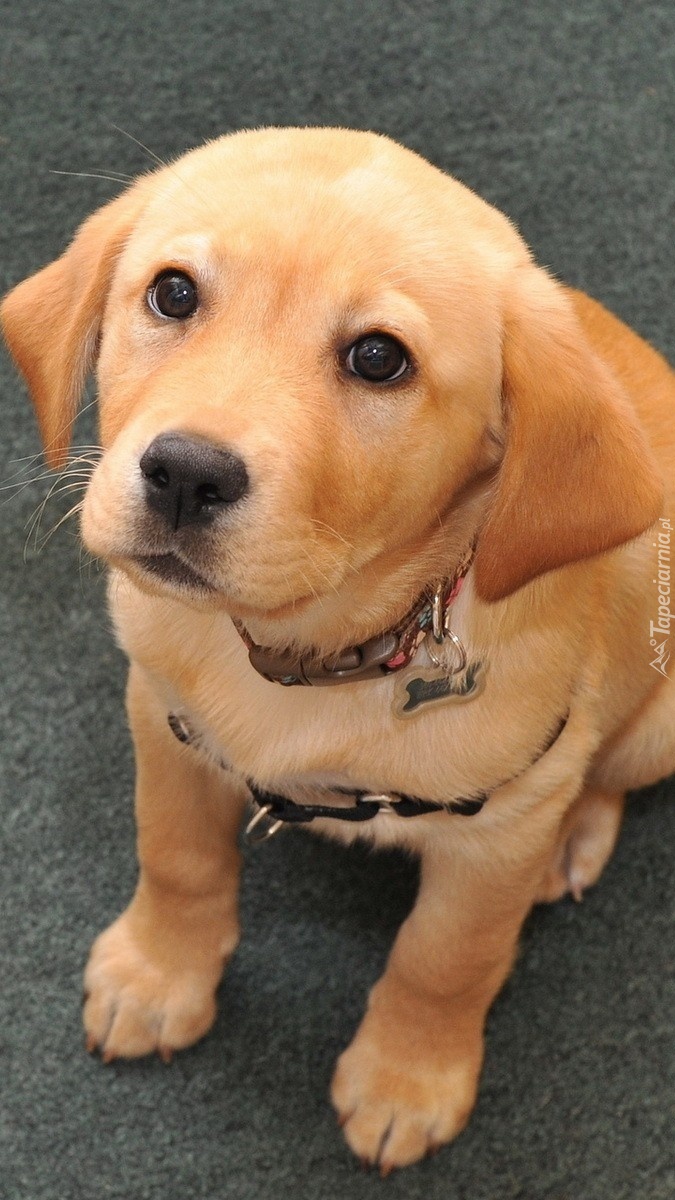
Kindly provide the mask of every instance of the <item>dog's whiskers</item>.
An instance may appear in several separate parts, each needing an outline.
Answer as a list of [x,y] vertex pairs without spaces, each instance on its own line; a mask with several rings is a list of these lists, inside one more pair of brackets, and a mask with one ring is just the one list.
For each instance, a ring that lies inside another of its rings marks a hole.
[[[67,442],[70,442],[70,432],[74,422],[74,418],[70,417],[59,429],[49,443],[44,445],[44,453],[48,452],[55,444],[59,444],[64,435],[67,435]],[[97,398],[95,395],[90,402],[81,406],[78,411],[78,417],[91,409],[97,403]],[[103,453],[102,447],[95,447]]]
[[[0,491],[11,491],[12,495],[6,498],[5,503],[12,499],[27,487],[45,480],[52,478],[53,474],[50,470],[29,478],[29,479],[14,483],[0,486]],[[86,471],[68,471],[58,476],[59,479],[72,477],[78,475],[86,476],[87,479],[91,476],[91,471]],[[85,462],[89,461],[91,468],[95,467],[96,463],[86,459]]]
[[37,553],[41,553],[45,546],[56,532],[73,516],[81,511],[83,504],[82,499],[78,501],[64,514],[60,518],[47,532],[43,537],[39,545],[36,544]]
[[[312,567],[320,576],[325,582],[328,587],[338,596],[339,590],[336,584],[318,565],[309,552],[305,547],[301,547],[305,556]],[[319,598],[318,593],[314,589],[314,595]],[[337,558],[335,561],[338,562]]]
[[327,523],[315,518],[312,518],[312,524],[318,532],[326,532],[340,541],[350,550],[354,550],[354,545],[351,543],[335,529]]
[[[112,122],[111,127],[124,136],[140,148],[157,167],[167,170],[176,179],[197,199],[202,207],[209,213],[220,212],[218,200],[199,191],[189,182],[185,179],[177,169],[175,163],[164,160],[130,132]],[[227,184],[230,195],[234,193],[243,194],[244,190],[234,179],[229,179]]]
[[89,552],[80,540],[79,548],[78,565],[78,573],[80,589],[83,596],[86,595],[84,586],[85,580],[88,584],[92,584],[92,574],[95,579],[101,575],[105,568],[105,563],[101,558]]
[[82,178],[90,178],[125,184],[132,182],[134,176],[124,174],[97,172],[72,171],[68,170],[51,169],[49,173],[57,175]]
[[141,149],[155,164],[163,168],[168,167],[170,164],[155,153],[146,145],[128,131],[119,126],[115,122],[110,122],[110,126],[119,133],[128,139]]
[[[34,455],[10,460],[11,465],[19,463],[23,464],[12,474],[6,477],[0,486],[0,491],[8,490],[12,487],[21,488],[26,482],[31,483],[50,476],[53,472],[53,468],[48,468],[39,475],[27,480],[17,478],[23,476],[35,466],[39,466],[41,470],[45,465],[43,452],[41,451]],[[68,459],[66,466],[72,464],[77,458],[89,453],[101,455],[104,448],[97,444],[73,446],[73,451],[81,451],[80,455],[74,456],[72,452]],[[11,482],[18,479],[16,485]]]
[[297,568],[299,573],[307,586],[310,594],[318,602],[321,607],[323,607],[323,600],[322,598],[311,581],[300,568]]
[[[64,468],[56,475],[47,493],[27,520],[28,529],[24,547],[24,560],[32,539],[36,553],[40,553],[50,538],[65,521],[82,507],[83,497],[52,527],[40,541],[40,528],[46,507],[49,501],[74,492],[83,494],[99,461],[102,447],[94,446],[84,448],[76,447],[84,451],[71,457]],[[15,494],[29,484],[51,476],[51,472],[47,473],[14,486]],[[92,451],[96,453],[98,457],[92,457]]]
[[93,564],[97,561],[94,555],[86,554],[85,549],[80,543],[78,566],[78,575],[81,594],[85,595],[84,586],[84,575],[86,571],[88,581],[91,577],[91,569]]

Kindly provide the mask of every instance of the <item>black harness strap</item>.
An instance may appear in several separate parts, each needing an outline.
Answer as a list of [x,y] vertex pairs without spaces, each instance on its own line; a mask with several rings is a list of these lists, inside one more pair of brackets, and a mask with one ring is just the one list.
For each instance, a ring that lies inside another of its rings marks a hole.
[[331,818],[360,823],[373,819],[380,811],[389,811],[400,817],[407,818],[442,811],[471,815],[478,813],[489,796],[485,792],[478,797],[464,797],[444,803],[426,800],[396,793],[387,793],[386,797],[366,792],[337,788],[330,790],[354,798],[355,805],[348,807],[314,804],[301,805],[280,794],[267,792],[257,787],[251,780],[247,780],[247,785],[259,810],[265,808],[270,819],[291,823],[308,823],[317,818]]

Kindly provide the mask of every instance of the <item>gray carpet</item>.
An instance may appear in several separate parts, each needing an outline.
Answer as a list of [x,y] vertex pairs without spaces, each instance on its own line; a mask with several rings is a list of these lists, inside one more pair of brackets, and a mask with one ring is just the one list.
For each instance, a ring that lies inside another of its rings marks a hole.
[[[470,1200],[673,1200],[675,1071],[672,848],[675,843],[674,785],[663,785],[633,802],[619,848],[599,888],[580,907],[564,902],[531,917],[515,974],[491,1015],[482,1095],[470,1129],[436,1158],[385,1181],[360,1172],[341,1141],[325,1096],[334,1059],[349,1038],[416,886],[414,869],[396,856],[368,857],[289,834],[249,858],[244,885],[244,940],[222,989],[221,1014],[212,1035],[168,1068],[156,1061],[102,1067],[82,1051],[79,1018],[80,974],[91,938],[122,908],[133,886],[132,763],[122,712],[124,664],[108,633],[101,577],[80,563],[75,532],[64,525],[38,556],[26,541],[26,523],[46,489],[39,483],[2,497],[1,581],[2,903],[0,1194],[12,1200],[209,1200],[214,1198],[336,1200],[376,1196]],[[226,130],[265,123],[335,123],[382,129],[454,172],[513,216],[544,263],[602,299],[674,359],[673,294],[675,9],[669,2],[484,0],[475,4],[390,0],[237,0],[227,3],[127,0],[40,0],[21,5],[0,4],[0,286],[4,289],[58,252],[82,217],[115,192],[115,184],[52,171],[136,173],[148,157],[117,125],[164,157]],[[29,407],[5,357],[0,380],[0,478],[6,481],[39,446]],[[57,502],[46,507],[43,532],[64,512]],[[92,440],[91,413],[77,436]]]

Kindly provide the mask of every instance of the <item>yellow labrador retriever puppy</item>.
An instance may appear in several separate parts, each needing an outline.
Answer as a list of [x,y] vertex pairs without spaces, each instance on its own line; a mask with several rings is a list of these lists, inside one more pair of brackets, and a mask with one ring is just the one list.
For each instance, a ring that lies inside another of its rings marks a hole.
[[668,549],[675,463],[674,375],[658,354],[593,301],[558,284],[537,265],[508,219],[414,154],[372,133],[325,129],[267,129],[225,137],[140,180],[86,222],[63,257],[11,291],[1,311],[9,347],[33,394],[49,461],[62,466],[83,379],[96,361],[102,453],[83,500],[83,541],[111,567],[110,600],[117,634],[131,661],[128,703],[138,765],[139,885],[128,909],[94,944],[86,975],[86,1043],[105,1058],[172,1052],[203,1036],[214,1020],[216,987],[237,942],[238,827],[247,802],[253,840],[294,824],[380,845],[401,844],[421,857],[420,897],[399,933],[355,1039],[338,1061],[331,1096],[350,1147],[384,1172],[418,1159],[462,1130],[476,1098],[486,1012],[512,967],[521,924],[534,903],[594,884],[615,843],[625,790],[651,783],[675,769],[675,693],[666,671],[670,629]]

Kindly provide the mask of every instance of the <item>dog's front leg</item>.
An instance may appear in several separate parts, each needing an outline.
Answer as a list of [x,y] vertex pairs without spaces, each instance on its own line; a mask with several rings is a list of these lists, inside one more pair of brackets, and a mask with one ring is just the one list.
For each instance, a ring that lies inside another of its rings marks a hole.
[[398,933],[385,973],[372,990],[367,1011],[353,1042],[339,1059],[332,1086],[332,1098],[348,1143],[364,1163],[379,1163],[382,1174],[415,1161],[461,1132],[473,1108],[483,1056],[483,1030],[487,1011],[512,967],[521,925],[531,907],[550,857],[567,800],[559,796],[534,811],[497,827],[456,825],[475,818],[452,817],[432,819],[452,821],[456,827],[430,840],[423,856],[420,890],[415,908]]
[[89,1049],[99,1048],[106,1062],[118,1056],[140,1056],[156,1050],[168,1060],[173,1050],[187,1046],[205,1034],[216,1017],[215,992],[225,964],[238,942],[237,898],[240,864],[236,838],[246,794],[220,771],[201,760],[195,751],[180,744],[169,730],[166,711],[143,672],[133,665],[129,679],[128,706],[137,762],[136,801],[140,874],[136,893],[128,908],[94,943],[85,975],[84,1021]]

